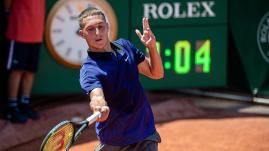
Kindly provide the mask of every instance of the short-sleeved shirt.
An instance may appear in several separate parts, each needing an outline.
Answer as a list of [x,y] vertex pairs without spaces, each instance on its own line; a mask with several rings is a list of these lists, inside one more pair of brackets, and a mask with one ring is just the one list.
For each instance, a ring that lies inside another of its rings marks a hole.
[[44,25],[45,13],[45,0],[13,0],[12,3],[11,12],[8,21],[8,26],[6,35],[7,39],[12,40],[19,42],[34,43],[38,43],[42,42],[43,36]]
[[144,54],[128,41],[124,39],[120,39],[111,43],[114,52],[96,52],[88,51],[88,56],[84,62],[80,71],[80,83],[82,88],[86,93],[90,93],[95,88],[103,88],[105,98],[110,108],[110,113],[108,119],[104,122],[98,122],[96,125],[97,136],[102,143],[117,146],[122,146],[132,144],[145,139],[147,137],[156,132],[152,110],[141,84],[139,81],[139,74],[137,65],[142,62],[145,58]]

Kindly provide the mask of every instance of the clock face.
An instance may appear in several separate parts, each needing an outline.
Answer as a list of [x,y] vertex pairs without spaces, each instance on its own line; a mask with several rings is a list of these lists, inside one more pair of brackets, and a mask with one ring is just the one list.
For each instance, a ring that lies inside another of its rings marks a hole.
[[117,28],[117,24],[116,17],[110,5],[104,0],[60,0],[54,5],[49,14],[46,27],[46,42],[49,50],[54,58],[60,63],[68,67],[75,68],[79,68],[82,62],[87,56],[87,51],[88,47],[86,42],[83,38],[79,36],[79,28],[78,15],[85,9],[91,6],[96,7],[103,11],[107,19],[110,29],[109,36],[111,40],[116,39]]

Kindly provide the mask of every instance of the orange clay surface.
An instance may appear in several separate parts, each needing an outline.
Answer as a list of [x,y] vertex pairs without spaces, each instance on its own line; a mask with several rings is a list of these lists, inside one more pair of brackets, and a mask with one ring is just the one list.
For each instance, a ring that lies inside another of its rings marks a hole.
[[[248,103],[240,103],[232,101],[222,100],[218,100],[210,98],[203,98],[187,96],[182,96],[167,94],[149,94],[150,101],[154,112],[157,129],[163,139],[159,146],[159,151],[269,151],[269,116],[266,114],[258,114],[254,111],[269,110],[269,106],[261,106]],[[37,151],[43,139],[48,131],[56,124],[63,119],[69,119],[73,117],[87,117],[89,111],[87,101],[75,101],[85,99],[84,97],[72,96],[65,99],[70,99],[66,103],[48,106],[39,105],[37,108],[42,113],[42,118],[37,121],[29,121],[26,125],[13,124],[0,120],[1,129],[0,142],[0,150],[11,151]],[[69,151],[93,151],[98,142],[96,138],[93,126],[90,126],[87,130],[83,132],[80,138]]]

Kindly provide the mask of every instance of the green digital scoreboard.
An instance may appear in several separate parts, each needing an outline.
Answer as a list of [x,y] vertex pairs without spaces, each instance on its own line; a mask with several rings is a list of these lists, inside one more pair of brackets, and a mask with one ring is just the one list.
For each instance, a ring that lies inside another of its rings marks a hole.
[[[163,79],[158,81],[149,79],[141,75],[141,79],[144,86],[149,89],[163,89],[186,88],[211,87],[220,87],[226,85],[226,62],[227,40],[227,1],[223,0],[207,1],[172,1],[140,0],[138,1],[132,1],[131,26],[132,24],[131,31],[133,31],[137,28],[142,30],[141,16],[145,16],[149,18],[152,30],[156,37],[158,50],[162,58],[165,74]],[[130,32],[131,40],[142,50],[147,54],[147,50],[143,46],[134,32]]]

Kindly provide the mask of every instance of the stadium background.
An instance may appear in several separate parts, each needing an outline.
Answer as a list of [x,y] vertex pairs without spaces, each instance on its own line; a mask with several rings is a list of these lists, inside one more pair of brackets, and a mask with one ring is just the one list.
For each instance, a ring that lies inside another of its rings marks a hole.
[[[144,86],[149,90],[162,89],[160,90],[195,88],[195,89],[226,90],[230,92],[243,92],[250,95],[260,95],[264,96],[268,95],[268,65],[265,54],[268,49],[268,40],[259,49],[259,42],[257,37],[263,32],[268,35],[267,25],[265,20],[268,18],[268,1],[264,0],[254,1],[248,0],[243,3],[240,1],[216,0],[212,1],[198,1],[192,2],[187,0],[177,1],[172,0],[162,1],[154,1],[146,0],[132,1],[120,0],[115,3],[111,0],[107,0],[108,3],[112,8],[116,16],[116,23],[119,27],[116,36],[132,40],[142,51],[144,49],[138,40],[134,32],[134,28],[141,28],[141,16],[146,15],[146,5],[156,6],[155,18],[153,13],[148,13],[152,28],[158,40],[165,68],[165,79],[156,82],[141,77]],[[78,75],[79,69],[71,68],[60,63],[49,51],[48,46],[44,40],[39,67],[40,67],[33,90],[34,94],[80,93],[81,91],[78,82]],[[1,68],[3,75],[6,73],[4,63],[7,55],[7,51],[1,51]],[[54,4],[59,1],[53,0],[47,0],[47,17]],[[5,90],[4,84],[1,84],[1,97],[3,97]],[[4,48],[4,37],[1,36],[1,48]],[[192,12],[188,11],[190,2],[192,8]],[[5,31],[4,23],[2,26],[2,35]],[[259,26],[264,25],[264,30],[260,30]],[[2,78],[1,83],[5,83],[6,79]],[[1,16],[4,21],[4,15]]]
[[[164,104],[159,104],[159,110],[155,110],[155,115],[163,111],[165,116],[157,116],[157,126],[165,138],[169,135],[164,132],[173,128],[183,131],[172,131],[177,135],[170,137],[168,144],[165,140],[160,150],[172,150],[169,146],[174,146],[175,151],[178,145],[182,150],[242,150],[252,150],[261,151],[269,149],[267,144],[268,138],[268,116],[263,113],[268,112],[268,107],[252,105],[257,97],[265,99],[264,103],[268,104],[268,97],[269,91],[267,52],[269,48],[269,14],[269,0],[259,0],[255,1],[249,0],[242,1],[238,0],[213,0],[209,1],[171,0],[162,1],[158,0],[106,0],[112,8],[116,16],[118,28],[116,36],[132,40],[140,49],[144,51],[134,32],[135,27],[141,29],[141,18],[145,13],[145,5],[156,7],[157,19],[151,12],[150,17],[151,26],[159,42],[160,51],[165,67],[165,78],[160,81],[151,81],[141,76],[142,82],[148,92],[154,109],[162,100]],[[34,146],[34,141],[38,145],[47,131],[55,124],[63,118],[70,118],[74,116],[87,116],[87,108],[83,113],[71,112],[74,102],[84,102],[76,107],[80,109],[87,104],[87,99],[83,95],[78,82],[79,74],[79,69],[72,68],[56,59],[51,53],[44,36],[44,43],[41,54],[39,69],[33,91],[37,109],[39,109],[46,118],[36,123],[28,123],[28,127],[39,132],[34,135],[30,135],[31,131],[19,125],[13,125],[0,121],[2,132],[9,129],[13,134],[2,133],[0,140],[9,140],[7,144],[1,143],[0,147],[7,148],[8,143],[15,150],[31,150],[29,149],[18,149],[20,144]],[[1,19],[0,60],[1,86],[0,90],[1,108],[6,96],[6,85],[8,72],[4,69],[7,56],[4,37],[6,21],[5,12],[1,11]],[[242,96],[240,100],[249,101],[252,104],[237,104],[232,106],[228,103],[220,100],[214,100],[212,107],[207,98],[195,98],[179,94],[181,92],[195,94],[207,94],[219,97],[223,96],[232,99]],[[46,0],[46,11],[47,17],[52,9],[60,0]],[[264,112],[260,114],[243,114],[238,110],[255,107],[257,111]],[[181,126],[170,126],[166,129],[165,125],[172,121],[177,122],[178,118]],[[52,118],[53,113],[58,111],[68,105],[59,116]],[[238,134],[238,139],[224,136],[227,133]],[[194,9],[188,14],[188,6],[191,2]],[[196,146],[183,146],[189,143],[202,143]],[[209,149],[199,147],[208,142]],[[180,8],[177,13],[178,18],[174,17],[176,8]],[[181,138],[180,144],[176,144],[174,140]],[[228,127],[222,127],[222,119]],[[226,141],[223,146],[217,140]],[[83,144],[88,139],[83,139],[79,144]],[[196,121],[191,119],[202,119],[207,121]],[[176,108],[169,108],[169,102]],[[192,129],[191,125],[197,126],[196,130]],[[209,103],[213,109],[204,105]],[[189,141],[184,142],[184,135]],[[222,136],[216,139],[213,135]],[[235,121],[241,117],[243,121]],[[185,125],[184,121],[191,122]],[[207,134],[213,136],[206,138]],[[196,142],[194,138],[200,138]],[[214,145],[209,143],[216,141]],[[91,128],[89,134],[93,133]],[[176,101],[171,103],[171,99]],[[192,131],[197,133],[193,135]],[[173,13],[169,14],[172,9]]]

